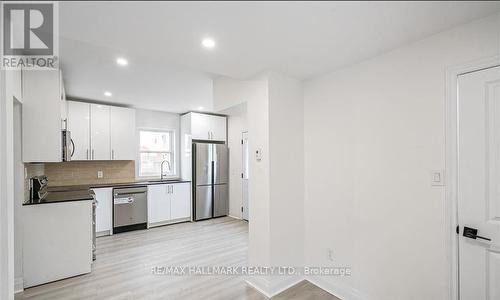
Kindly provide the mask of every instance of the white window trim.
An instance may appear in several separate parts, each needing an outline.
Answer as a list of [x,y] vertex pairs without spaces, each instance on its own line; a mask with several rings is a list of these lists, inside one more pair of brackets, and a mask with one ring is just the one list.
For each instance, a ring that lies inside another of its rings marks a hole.
[[171,167],[173,171],[172,174],[163,178],[170,179],[175,179],[179,178],[178,170],[176,160],[177,162],[177,158],[178,152],[177,154],[176,135],[176,130],[171,128],[157,128],[145,127],[137,128],[136,137],[137,135],[136,164],[136,168],[135,175],[137,180],[151,180],[160,179],[160,173],[156,176],[140,176],[139,171],[140,173],[140,166],[141,160],[140,155],[142,152],[147,153],[145,152],[152,153],[164,153],[164,151],[140,151],[140,132],[142,131],[165,132],[169,132],[171,139],[171,151],[167,152],[170,153],[172,158]]

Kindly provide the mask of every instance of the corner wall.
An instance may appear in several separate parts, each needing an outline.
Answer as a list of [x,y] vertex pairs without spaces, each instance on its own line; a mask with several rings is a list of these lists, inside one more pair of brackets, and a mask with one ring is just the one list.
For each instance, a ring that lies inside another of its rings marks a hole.
[[14,75],[9,71],[0,71],[0,201],[0,299],[14,299],[14,289],[14,203],[13,188],[14,184],[13,180],[14,174],[13,161],[13,87],[7,84],[12,79],[7,77]]
[[[364,62],[306,82],[304,101],[305,128],[305,265],[337,266],[351,266],[352,276],[311,278],[313,282],[345,299],[449,299],[449,273],[445,216],[446,210],[445,187],[431,187],[430,170],[445,169],[445,121],[446,71],[449,67],[500,54],[500,15],[495,15],[436,35]],[[333,260],[327,258],[327,249],[333,250]]]

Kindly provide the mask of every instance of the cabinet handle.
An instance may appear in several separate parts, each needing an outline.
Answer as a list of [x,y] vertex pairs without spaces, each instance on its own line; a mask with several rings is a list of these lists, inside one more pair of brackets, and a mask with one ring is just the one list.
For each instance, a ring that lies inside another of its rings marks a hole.
[[89,160],[89,149],[86,149],[86,159]]

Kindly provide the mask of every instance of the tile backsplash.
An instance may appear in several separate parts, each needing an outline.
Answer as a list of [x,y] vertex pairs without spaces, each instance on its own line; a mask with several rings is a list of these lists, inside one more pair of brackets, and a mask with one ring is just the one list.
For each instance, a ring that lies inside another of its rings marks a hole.
[[[45,174],[48,178],[49,182],[49,186],[62,186],[86,184],[105,184],[112,183],[131,182],[135,180],[135,161],[129,160],[131,161],[76,161],[56,163],[44,163]],[[102,178],[98,178],[98,172],[101,171],[103,176]]]

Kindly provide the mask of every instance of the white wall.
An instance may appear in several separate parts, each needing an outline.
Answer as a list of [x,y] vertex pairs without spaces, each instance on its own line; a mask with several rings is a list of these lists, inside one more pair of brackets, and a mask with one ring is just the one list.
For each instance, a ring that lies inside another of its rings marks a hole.
[[[303,118],[302,87],[301,82],[273,72],[266,72],[252,80],[244,81],[220,78],[214,82],[214,107],[225,110],[245,102],[247,103],[248,132],[250,157],[249,164],[249,264],[253,266],[301,266],[303,262],[303,230],[304,226],[303,201],[304,171],[303,136]],[[299,277],[272,276],[274,277],[251,277],[247,280],[270,297],[301,278]],[[255,157],[256,150],[262,151],[262,161],[257,161]]]
[[23,233],[22,204],[25,200],[24,164],[22,158],[22,123],[21,114],[22,112],[20,103],[14,103],[14,123],[13,127],[14,157],[14,231],[14,267],[15,289],[15,293],[23,289],[23,247],[22,243]]
[[14,289],[14,220],[13,179],[14,175],[13,168],[13,98],[15,90],[12,85],[11,77],[13,73],[9,71],[0,71],[0,200],[0,295],[0,299],[13,299]]
[[[445,169],[445,74],[448,67],[500,54],[500,21],[498,15],[447,31],[375,58],[313,80],[306,82],[304,101],[305,127],[305,257],[307,265],[351,266],[353,276],[342,278],[325,277],[315,280],[348,299],[446,299],[448,291],[448,273],[445,228],[445,191],[443,187],[432,187],[430,183],[430,169]],[[333,249],[333,262],[327,259],[326,248]]]
[[[140,109],[136,109],[136,126],[137,130],[138,146],[139,144],[139,135],[138,133],[139,129],[173,130],[175,135],[175,149],[176,153],[175,160],[175,166],[173,166],[176,170],[177,176],[180,176],[180,154],[181,156],[180,147],[180,115],[175,113],[171,113],[159,111],[146,110]],[[137,166],[138,158],[136,161],[136,178],[139,170],[138,164]]]
[[[304,196],[304,131],[303,98],[302,85],[300,81],[271,72],[269,76],[269,142],[270,186],[270,219],[271,261],[273,266],[303,266],[304,222],[303,206]],[[287,278],[279,277],[274,279],[270,291],[277,291],[299,278]]]
[[244,103],[244,109],[233,112],[228,112],[228,136],[229,158],[229,172],[230,176],[229,181],[229,214],[234,217],[242,219],[242,211],[241,211],[243,196],[241,175],[243,171],[243,167],[242,146],[241,142],[242,138],[242,134],[244,131],[248,131],[248,122],[247,117],[246,104]]

